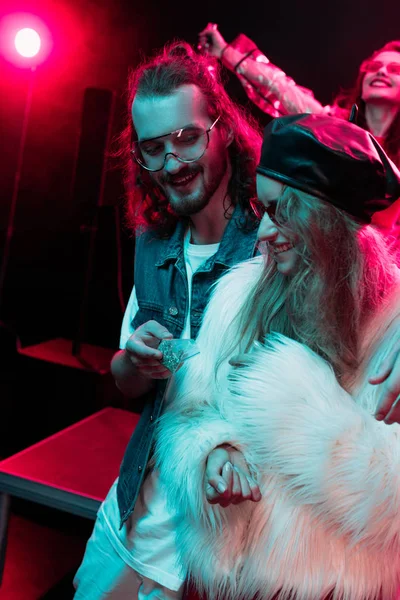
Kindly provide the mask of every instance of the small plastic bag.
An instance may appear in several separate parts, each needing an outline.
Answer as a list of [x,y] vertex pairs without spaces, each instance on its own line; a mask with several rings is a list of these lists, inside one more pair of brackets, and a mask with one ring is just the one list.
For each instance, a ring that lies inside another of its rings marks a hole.
[[194,340],[188,339],[177,339],[167,339],[160,342],[158,349],[163,353],[163,357],[161,361],[162,364],[173,373],[176,372],[183,362],[200,352]]

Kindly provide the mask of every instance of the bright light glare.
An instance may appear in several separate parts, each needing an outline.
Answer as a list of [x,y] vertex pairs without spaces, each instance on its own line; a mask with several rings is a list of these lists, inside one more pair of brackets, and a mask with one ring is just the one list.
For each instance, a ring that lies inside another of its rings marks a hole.
[[29,28],[26,28],[19,30],[15,37],[15,46],[19,54],[25,57],[29,58],[35,56],[39,51],[41,44],[40,35],[33,29]]

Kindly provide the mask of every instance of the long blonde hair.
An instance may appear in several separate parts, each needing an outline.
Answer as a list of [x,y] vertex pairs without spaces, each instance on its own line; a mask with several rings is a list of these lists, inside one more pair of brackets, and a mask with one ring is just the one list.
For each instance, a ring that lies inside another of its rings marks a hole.
[[297,273],[290,277],[283,275],[277,270],[275,261],[267,254],[262,276],[250,292],[246,303],[232,325],[237,329],[240,340],[247,340],[247,351],[255,340],[263,340],[270,332],[279,332],[305,344],[330,362],[339,378],[355,369],[360,363],[360,335],[369,317],[373,315],[394,283],[393,254],[382,233],[372,226],[361,226],[343,211],[330,204],[301,191],[286,186],[277,202],[276,217],[278,224],[288,232],[296,232],[296,250],[299,256]]

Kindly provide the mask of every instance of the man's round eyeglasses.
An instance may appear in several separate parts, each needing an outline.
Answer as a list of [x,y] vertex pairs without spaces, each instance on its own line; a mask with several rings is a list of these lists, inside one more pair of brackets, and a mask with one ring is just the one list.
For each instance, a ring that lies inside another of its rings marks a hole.
[[[132,142],[131,151],[134,158],[141,167],[149,171],[154,172],[161,171],[164,167],[168,156],[171,155],[183,163],[190,163],[195,162],[203,156],[207,149],[210,139],[210,133],[220,118],[219,115],[209,128],[205,129],[193,126],[188,126],[155,138]],[[166,142],[171,141],[170,148],[173,149],[166,152]]]

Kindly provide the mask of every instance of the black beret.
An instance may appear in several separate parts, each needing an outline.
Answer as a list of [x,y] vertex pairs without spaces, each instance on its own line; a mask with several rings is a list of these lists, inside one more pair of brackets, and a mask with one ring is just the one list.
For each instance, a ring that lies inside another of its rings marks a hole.
[[257,172],[272,178],[291,187],[299,189],[330,203],[350,214],[360,223],[370,223],[372,214],[387,207],[400,196],[400,172],[371,134],[353,123],[332,116],[307,113],[287,116],[273,119],[265,128],[261,156]]

